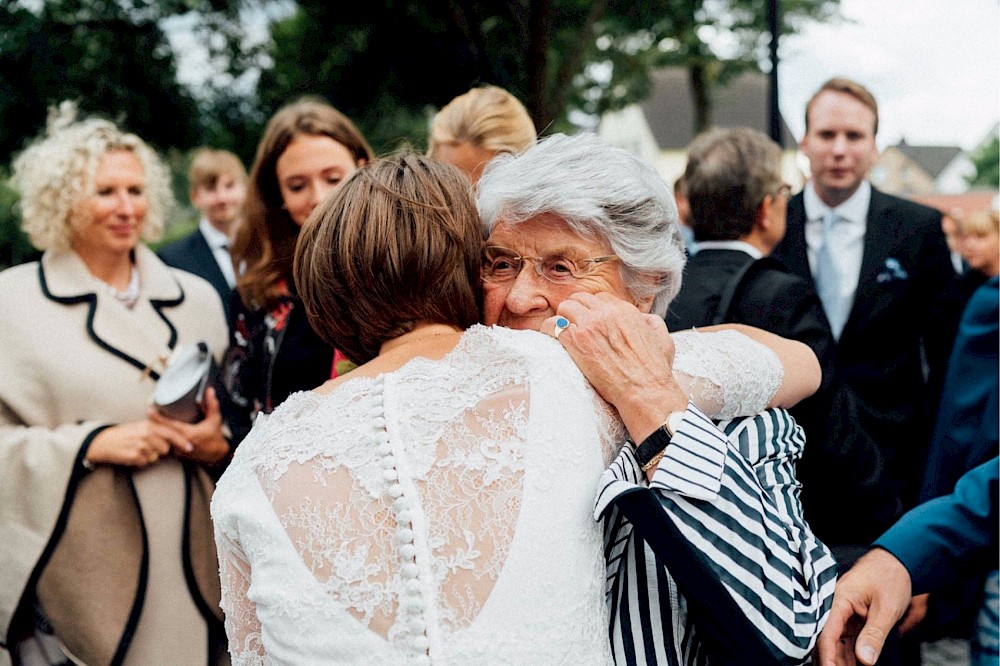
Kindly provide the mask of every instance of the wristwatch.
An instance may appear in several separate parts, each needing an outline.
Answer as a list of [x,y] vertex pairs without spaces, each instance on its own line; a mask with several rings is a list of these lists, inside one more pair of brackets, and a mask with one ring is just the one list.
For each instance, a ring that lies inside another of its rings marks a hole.
[[682,423],[685,411],[676,411],[669,414],[665,422],[643,441],[635,450],[638,461],[643,471],[647,471],[657,465],[663,456],[667,446]]

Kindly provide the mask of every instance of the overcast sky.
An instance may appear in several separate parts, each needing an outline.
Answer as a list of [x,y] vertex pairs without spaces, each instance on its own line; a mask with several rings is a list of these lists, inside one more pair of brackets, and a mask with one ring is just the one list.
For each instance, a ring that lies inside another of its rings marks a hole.
[[879,148],[896,144],[902,136],[913,145],[952,145],[972,150],[1000,118],[1000,0],[841,0],[842,14],[854,23],[811,24],[802,34],[782,39],[780,46],[779,83],[780,107],[793,134],[799,139],[804,129],[803,110],[806,101],[824,80],[837,75],[848,76],[868,86],[880,105]]

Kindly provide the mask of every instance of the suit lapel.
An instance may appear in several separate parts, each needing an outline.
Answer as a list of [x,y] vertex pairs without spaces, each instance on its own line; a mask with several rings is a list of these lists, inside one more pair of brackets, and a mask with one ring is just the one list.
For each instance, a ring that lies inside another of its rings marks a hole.
[[[866,224],[864,248],[857,293],[860,296],[863,289],[875,283],[878,273],[883,265],[897,236],[897,227],[899,220],[894,218],[891,214],[891,209],[887,207],[882,194],[873,188]],[[855,304],[859,299],[855,297]]]
[[852,331],[869,315],[871,307],[869,292],[877,283],[877,276],[894,246],[897,235],[899,220],[893,216],[891,208],[887,206],[884,196],[873,187],[866,223],[863,253],[858,283],[848,319],[841,335],[841,344],[845,338],[853,335]]
[[227,293],[230,288],[220,268],[212,250],[203,234],[198,230],[193,235],[193,242],[192,253],[195,265],[201,267],[203,276],[210,282],[215,289],[221,293]]

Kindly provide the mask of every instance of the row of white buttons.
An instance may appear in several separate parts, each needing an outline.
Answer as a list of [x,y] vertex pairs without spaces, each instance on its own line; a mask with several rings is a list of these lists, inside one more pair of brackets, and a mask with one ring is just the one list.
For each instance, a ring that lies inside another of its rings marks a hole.
[[[404,582],[403,596],[398,603],[402,624],[410,635],[410,643],[414,653],[409,663],[426,666],[431,663],[427,653],[429,642],[426,633],[422,584],[419,578],[419,569],[416,558],[410,501],[399,481],[398,469],[386,430],[382,401],[378,399],[372,424],[375,431],[376,451],[381,457],[380,464],[384,480],[388,485],[386,493],[394,500],[393,507],[397,525],[396,537],[403,562],[401,576]],[[376,395],[381,397],[383,377],[379,376],[373,388]]]

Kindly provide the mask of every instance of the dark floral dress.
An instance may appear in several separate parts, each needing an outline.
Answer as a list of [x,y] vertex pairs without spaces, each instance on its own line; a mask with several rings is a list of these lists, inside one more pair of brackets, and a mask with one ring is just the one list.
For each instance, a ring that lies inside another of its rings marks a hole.
[[220,391],[224,416],[232,432],[232,443],[237,445],[250,430],[257,415],[270,413],[292,393],[316,388],[329,379],[353,369],[354,365],[317,335],[310,326],[302,302],[286,288],[286,293],[272,309],[251,309],[246,307],[235,291],[231,302],[230,342],[223,365]]

